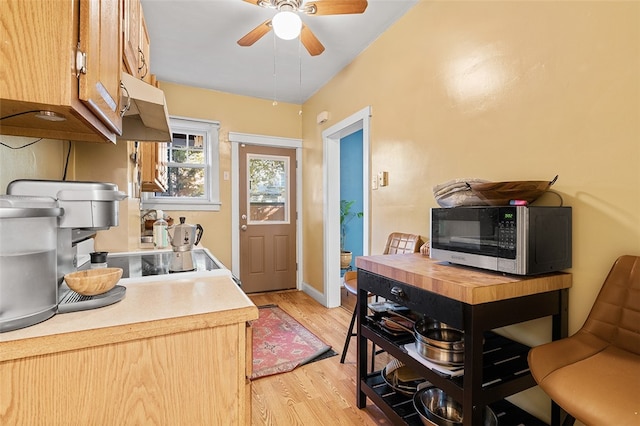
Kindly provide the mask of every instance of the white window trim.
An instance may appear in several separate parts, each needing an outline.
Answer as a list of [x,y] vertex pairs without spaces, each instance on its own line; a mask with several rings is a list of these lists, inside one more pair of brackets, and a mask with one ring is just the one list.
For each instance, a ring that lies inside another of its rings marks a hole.
[[177,133],[183,131],[187,133],[194,132],[203,132],[207,134],[207,140],[205,149],[207,164],[205,167],[206,173],[209,177],[208,194],[205,200],[177,199],[169,199],[157,198],[151,193],[142,193],[142,209],[182,210],[199,211],[220,211],[221,206],[220,195],[219,142],[219,133],[220,123],[216,121],[195,119],[191,118],[175,116],[170,116],[170,125],[172,133]]

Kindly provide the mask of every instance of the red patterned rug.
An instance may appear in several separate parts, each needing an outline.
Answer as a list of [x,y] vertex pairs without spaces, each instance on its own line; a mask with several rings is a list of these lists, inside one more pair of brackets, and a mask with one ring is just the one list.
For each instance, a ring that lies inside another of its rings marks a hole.
[[253,373],[250,379],[255,379],[267,376],[290,371],[301,365],[311,362],[331,350],[331,346],[326,344],[284,311],[275,305],[259,307],[259,318],[252,323],[253,335]]

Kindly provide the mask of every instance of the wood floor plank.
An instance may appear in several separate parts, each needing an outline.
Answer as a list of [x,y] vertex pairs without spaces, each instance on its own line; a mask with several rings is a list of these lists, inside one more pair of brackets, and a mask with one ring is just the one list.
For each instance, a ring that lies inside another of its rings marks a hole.
[[[343,425],[390,425],[388,418],[369,401],[365,409],[356,408],[356,350],[355,337],[351,342],[345,364],[339,364],[340,355],[352,313],[353,305],[329,309],[324,307],[305,293],[298,291],[287,291],[248,295],[256,305],[276,304],[334,349],[339,355],[298,367],[290,372],[256,379],[252,383],[252,426],[285,426],[302,425],[306,426]],[[388,362],[385,355],[376,357],[376,363],[383,366]]]

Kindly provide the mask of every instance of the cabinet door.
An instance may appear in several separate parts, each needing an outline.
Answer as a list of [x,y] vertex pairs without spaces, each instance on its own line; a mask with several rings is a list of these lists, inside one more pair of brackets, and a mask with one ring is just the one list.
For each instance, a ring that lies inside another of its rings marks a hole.
[[120,72],[122,59],[121,5],[120,0],[81,0],[80,7],[80,50],[86,54],[86,64],[85,71],[80,73],[79,92],[79,97],[114,133],[122,134],[122,118],[120,114]]
[[150,64],[150,41],[148,33],[146,24],[143,13],[141,13],[140,18],[141,18],[140,35],[140,51],[138,67],[139,73],[139,78],[146,82],[150,84],[152,83],[151,79]]
[[141,191],[146,192],[165,192],[167,189],[167,164],[166,160],[167,156],[167,143],[145,142],[139,142],[140,155],[141,181]]
[[140,45],[141,7],[140,0],[124,0],[124,17],[123,21],[124,25],[123,32],[123,60],[127,71],[133,76],[138,77],[138,71],[140,54],[139,51]]

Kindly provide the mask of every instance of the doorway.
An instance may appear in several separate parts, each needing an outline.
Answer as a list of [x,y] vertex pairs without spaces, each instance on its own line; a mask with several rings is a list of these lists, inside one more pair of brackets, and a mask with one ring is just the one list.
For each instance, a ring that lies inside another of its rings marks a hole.
[[331,308],[340,306],[341,301],[340,252],[340,225],[339,221],[340,201],[340,145],[341,139],[362,129],[362,194],[363,230],[362,241],[363,255],[368,255],[370,246],[370,157],[370,127],[371,107],[367,107],[322,132],[324,150],[323,181],[325,190],[324,197],[324,215],[325,219],[324,236],[324,306]]
[[245,293],[251,293],[292,289],[296,288],[296,197],[295,150],[242,144],[239,149],[239,204],[240,226],[240,277]]
[[290,158],[292,178],[298,183],[291,194],[295,208],[291,221],[295,223],[295,246],[290,249],[289,256],[296,259],[297,269],[295,273],[295,288],[299,288],[303,271],[300,260],[302,247],[301,239],[302,215],[296,216],[295,212],[299,212],[301,208],[301,200],[302,176],[301,161],[302,141],[298,139],[286,138],[229,132],[229,140],[231,144],[231,218],[232,272],[243,281],[241,265],[245,260],[240,254],[240,235],[242,226],[240,208],[240,151],[245,148],[252,149],[261,147],[270,148],[286,148],[295,152],[294,160]]

